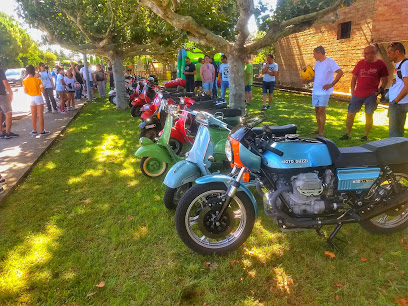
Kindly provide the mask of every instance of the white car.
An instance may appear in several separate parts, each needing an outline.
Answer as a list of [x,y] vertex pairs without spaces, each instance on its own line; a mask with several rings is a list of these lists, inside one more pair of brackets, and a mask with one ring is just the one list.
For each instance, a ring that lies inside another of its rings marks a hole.
[[10,84],[16,84],[14,85],[22,86],[22,82],[26,75],[26,71],[25,68],[17,68],[15,69],[7,69],[5,73],[7,80],[9,83]]

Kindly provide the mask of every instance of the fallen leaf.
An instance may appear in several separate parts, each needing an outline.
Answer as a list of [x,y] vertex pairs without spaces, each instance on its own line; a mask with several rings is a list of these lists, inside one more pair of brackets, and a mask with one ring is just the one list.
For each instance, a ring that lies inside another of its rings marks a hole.
[[335,258],[336,256],[333,252],[327,251],[325,251],[324,254],[326,257]]
[[210,306],[210,304],[206,302],[205,303],[204,301],[203,306]]
[[404,275],[405,273],[406,272],[401,270],[400,269],[399,274]]
[[332,269],[336,269],[336,267],[332,265],[331,267]]
[[248,274],[250,277],[255,278],[256,278],[256,271],[249,271]]
[[207,268],[211,265],[211,262],[204,262],[203,265],[206,269]]
[[337,294],[335,297],[336,300],[339,300],[339,296]]
[[84,227],[85,229],[89,228],[89,225],[85,225]]
[[240,263],[239,262],[238,260],[232,260],[233,261],[230,261],[229,265],[231,269],[236,263]]
[[96,291],[94,292],[89,292],[87,295],[87,297],[89,297],[97,293]]
[[135,219],[131,216],[128,216],[127,218],[128,220],[132,220]]
[[404,244],[403,247],[403,249],[408,250],[408,244]]
[[65,193],[68,193],[70,191],[68,190],[64,190]]
[[363,257],[361,257],[361,261],[364,262],[368,261],[367,260],[367,258]]
[[395,298],[396,304],[397,302],[399,306],[408,306],[408,298],[397,298],[396,300]]
[[91,237],[88,238],[89,241],[92,241],[93,239],[92,235]]
[[105,286],[105,282],[103,281],[100,282],[100,283],[95,286],[101,288]]
[[209,267],[211,271],[217,269],[218,268],[218,264],[216,262],[212,262],[214,263],[211,263]]
[[335,283],[335,286],[338,287],[343,287],[343,284],[339,283]]

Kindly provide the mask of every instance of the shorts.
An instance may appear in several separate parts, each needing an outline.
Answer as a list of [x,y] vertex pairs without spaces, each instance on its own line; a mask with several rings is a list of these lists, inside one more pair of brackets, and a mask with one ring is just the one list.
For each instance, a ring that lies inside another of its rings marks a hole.
[[251,92],[252,90],[252,85],[246,85],[245,88],[245,92]]
[[196,81],[194,82],[195,86],[196,87],[202,87],[202,81]]
[[37,95],[39,96],[29,96],[30,107],[31,106],[35,106],[44,105],[44,103],[43,99],[41,95]]
[[267,93],[269,89],[269,94],[273,94],[274,89],[275,85],[275,82],[274,81],[268,82],[263,81],[262,84],[262,88],[263,94],[267,94]]
[[10,100],[8,96],[9,95],[0,95],[0,112],[4,113],[4,114],[12,112],[12,109]]
[[330,95],[318,95],[312,94],[312,105],[315,107],[326,107],[328,106],[329,98],[330,100]]
[[377,108],[377,96],[375,93],[367,97],[361,98],[358,97],[353,94],[350,102],[348,106],[348,113],[355,113],[359,112],[363,104],[365,105],[365,113],[368,114],[373,114],[374,112]]
[[59,95],[64,94],[66,93],[65,89],[64,91],[58,91],[57,89],[57,92]]
[[204,82],[202,83],[204,91],[207,92],[211,92],[213,88],[213,82]]

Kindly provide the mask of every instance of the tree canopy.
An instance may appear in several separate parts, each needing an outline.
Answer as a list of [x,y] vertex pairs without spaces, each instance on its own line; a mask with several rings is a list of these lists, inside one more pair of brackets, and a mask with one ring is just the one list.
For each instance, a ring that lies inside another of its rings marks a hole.
[[[228,7],[231,24],[224,24],[230,26],[229,32],[213,26],[214,21],[212,17],[202,18],[202,16],[208,16],[217,11],[218,2],[195,0],[176,1],[160,0],[139,0],[140,4],[151,9],[156,14],[177,28],[185,30],[194,38],[196,43],[214,47],[217,51],[226,53],[229,59],[230,85],[230,106],[244,108],[244,59],[247,54],[254,54],[273,43],[283,36],[299,31],[311,26],[313,22],[333,12],[343,4],[344,0],[280,0],[275,11],[265,1],[255,2],[251,0],[224,1],[222,5]],[[266,34],[251,40],[247,22],[254,15],[260,29]],[[194,4],[196,8],[192,10],[183,9],[183,7]]]
[[20,28],[17,22],[11,17],[0,11],[0,54],[2,61],[3,68],[10,68],[23,67],[30,64],[36,66],[37,66],[39,62],[44,62],[48,65],[53,66],[56,59],[56,56],[51,52],[44,52],[39,49],[37,43],[30,38],[29,34],[24,29]]

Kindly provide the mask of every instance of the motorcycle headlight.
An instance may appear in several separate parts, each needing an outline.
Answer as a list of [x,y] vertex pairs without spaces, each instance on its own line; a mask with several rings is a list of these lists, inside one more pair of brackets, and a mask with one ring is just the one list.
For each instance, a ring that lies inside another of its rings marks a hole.
[[233,163],[233,155],[232,148],[230,140],[227,140],[226,142],[225,149],[225,153],[227,158],[230,163]]

